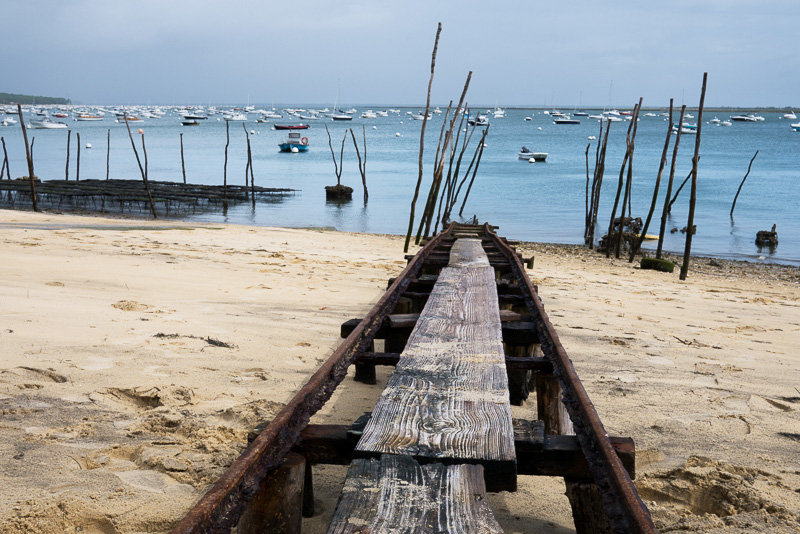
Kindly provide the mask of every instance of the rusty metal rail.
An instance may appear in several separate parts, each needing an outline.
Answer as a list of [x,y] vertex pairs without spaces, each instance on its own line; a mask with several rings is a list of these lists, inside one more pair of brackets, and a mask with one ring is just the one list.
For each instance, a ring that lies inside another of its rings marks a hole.
[[383,337],[392,322],[389,318],[402,296],[425,300],[422,268],[436,268],[441,264],[454,240],[461,235],[480,237],[497,272],[514,278],[506,288],[507,298],[524,305],[530,317],[544,357],[506,357],[512,368],[531,369],[554,375],[561,389],[561,399],[574,429],[589,471],[602,499],[602,514],[613,532],[647,534],[656,532],[648,510],[637,494],[635,487],[584,388],[545,311],[535,286],[531,283],[519,254],[487,224],[479,226],[453,224],[433,238],[413,257],[408,257],[409,263],[370,312],[357,325],[348,327],[349,334],[339,347],[272,421],[259,434],[219,480],[172,530],[172,534],[190,534],[228,532],[237,523],[265,476],[280,464],[292,448],[296,447],[311,418],[330,398],[334,390],[344,379],[351,364],[367,366],[396,364],[400,354],[389,352],[373,353],[373,340]]
[[633,483],[610,442],[604,427],[567,354],[521,261],[517,253],[499,238],[488,225],[484,225],[484,231],[491,237],[494,244],[510,262],[513,273],[521,287],[524,300],[538,330],[542,351],[552,364],[554,373],[562,387],[562,399],[566,407],[592,474],[601,494],[605,511],[612,529],[619,533],[656,533],[649,511],[640,498]]
[[330,398],[336,388],[344,379],[357,354],[368,351],[375,334],[383,323],[385,317],[390,314],[402,294],[420,270],[425,260],[449,232],[449,228],[429,242],[406,267],[387,291],[362,321],[301,389],[220,478],[173,529],[172,534],[197,534],[228,532],[235,525],[258,488],[259,484],[269,471],[279,465],[293,446],[299,441],[301,431],[307,426],[310,419]]

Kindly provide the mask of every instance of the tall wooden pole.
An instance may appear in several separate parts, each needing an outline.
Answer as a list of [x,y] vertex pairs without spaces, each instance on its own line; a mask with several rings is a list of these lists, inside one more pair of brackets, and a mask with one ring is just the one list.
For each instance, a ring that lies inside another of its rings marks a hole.
[[138,164],[148,198],[152,216],[157,219],[157,215],[149,187],[147,176],[142,166],[132,135],[126,113],[123,114],[123,119],[126,124],[127,129],[133,150]]
[[71,129],[68,130],[68,135],[66,151],[66,156],[65,177],[65,181],[69,181],[69,169],[70,149],[71,133]]
[[694,156],[692,161],[693,165],[692,171],[691,192],[686,237],[686,242],[683,260],[680,275],[680,280],[686,280],[688,273],[693,232],[697,186],[697,180],[699,157],[699,150],[701,138],[703,111],[707,80],[707,72],[704,73],[698,114],[697,123],[697,130],[695,144]]
[[629,258],[629,262],[632,262],[640,248],[644,240],[655,210],[660,184],[668,153],[669,145],[672,134],[673,121],[672,117],[673,111],[673,99],[670,99],[669,118],[669,122],[667,130],[665,143],[663,149],[654,189],[651,205],[645,222],[641,230],[639,238],[631,249]]
[[[656,259],[661,259],[663,243],[665,235],[666,221],[670,211],[670,201],[674,179],[678,151],[681,135],[680,126],[679,128],[673,150],[670,173],[668,181],[667,189],[663,208],[659,233],[659,237],[656,254]],[[683,104],[682,106],[678,124],[683,124],[683,120],[686,108]]]
[[80,133],[76,132],[77,153],[76,168],[76,181],[80,180],[79,176],[80,170],[80,152],[81,148],[80,137]]
[[107,167],[106,180],[109,180],[110,170],[110,129],[109,127],[107,134]]
[[25,144],[27,161],[29,174],[29,179],[31,190],[33,210],[39,212],[37,197],[33,167],[33,163],[31,151],[28,144],[28,139],[20,103],[17,104],[19,120],[22,131]]
[[180,136],[181,157],[182,171],[183,179],[183,183],[186,184],[186,177],[185,164],[184,153],[183,138],[183,134],[181,131]]
[[223,207],[226,211],[228,207],[227,196],[227,166],[228,158],[229,136],[229,121],[226,120],[226,142],[224,156],[224,165],[223,188]]
[[419,169],[418,179],[411,205],[409,223],[406,238],[404,244],[404,252],[408,251],[411,235],[413,231],[414,218],[415,214],[415,205],[418,199],[420,189],[423,177],[423,160],[424,138],[430,105],[430,99],[432,83],[434,78],[435,63],[438,44],[442,26],[441,21],[438,25],[432,56],[431,65],[431,73],[428,86],[428,92],[425,113],[421,129],[420,138]]

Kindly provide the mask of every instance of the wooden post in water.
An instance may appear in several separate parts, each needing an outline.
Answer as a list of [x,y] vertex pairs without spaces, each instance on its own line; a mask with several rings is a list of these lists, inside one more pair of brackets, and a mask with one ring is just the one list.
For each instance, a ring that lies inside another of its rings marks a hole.
[[669,143],[672,135],[673,121],[672,117],[673,111],[673,99],[670,99],[669,118],[669,122],[667,130],[665,143],[663,149],[654,189],[651,205],[645,222],[640,232],[639,238],[631,248],[629,260],[629,263],[633,261],[637,252],[639,251],[644,240],[656,206],[660,183],[665,165],[669,147]]
[[107,132],[107,167],[106,180],[109,180],[110,170],[110,127]]
[[65,177],[65,181],[69,181],[69,167],[70,151],[71,129],[68,129],[68,135],[66,151],[66,156]]
[[142,132],[141,134],[141,138],[144,157],[145,165],[144,163],[144,168],[145,176],[149,183],[148,162],[148,157],[146,152],[145,139],[144,133]]
[[180,136],[181,160],[182,168],[183,183],[186,184],[186,180],[185,163],[184,157],[183,136],[182,138],[183,134],[181,131]]
[[132,135],[126,113],[124,113],[123,118],[125,122],[133,150],[138,164],[148,198],[152,216],[157,219],[157,215],[155,207],[149,187],[147,176],[142,166]]
[[630,208],[633,173],[633,161],[635,146],[635,139],[638,127],[638,118],[641,108],[643,99],[641,96],[638,103],[635,107],[632,116],[633,129],[630,137],[629,152],[627,175],[621,213],[619,234],[615,246],[615,257],[619,258],[624,234],[626,206],[628,203],[628,215],[632,218],[632,212]]
[[81,148],[80,137],[80,133],[76,132],[77,151],[76,168],[76,181],[79,181],[80,165],[80,152]]
[[700,101],[699,105],[697,123],[697,129],[694,154],[693,160],[691,188],[685,247],[683,261],[679,278],[684,281],[687,277],[690,259],[691,246],[692,242],[695,210],[697,189],[698,164],[700,159],[699,152],[701,137],[703,112],[707,81],[707,71],[703,77]]
[[413,229],[415,210],[415,205],[418,199],[420,189],[423,178],[423,164],[424,138],[429,110],[430,110],[430,99],[432,83],[434,78],[435,64],[437,49],[442,26],[441,22],[439,22],[435,39],[431,63],[431,73],[428,86],[428,91],[425,112],[421,129],[420,137],[419,170],[418,179],[411,204],[409,223],[406,238],[404,244],[404,252],[408,252],[409,245]]
[[[670,211],[670,205],[669,203],[671,195],[675,171],[679,143],[681,134],[679,128],[673,150],[671,166],[670,172],[661,220],[656,255],[657,260],[662,258],[662,250],[665,233],[666,223],[667,217]],[[683,123],[686,106],[682,105],[679,121],[679,125]],[[670,114],[670,122],[673,120]]]
[[462,216],[463,210],[465,206],[467,201],[476,176],[479,165],[482,157],[483,149],[485,145],[484,142],[489,130],[489,126],[487,126],[483,133],[479,146],[475,148],[478,152],[476,164],[473,170],[473,174],[467,189],[461,206],[459,212],[459,216]]
[[362,178],[362,182],[364,190],[364,203],[366,204],[368,200],[368,191],[366,183],[366,172],[367,150],[365,129],[365,125],[362,124],[362,129],[364,144],[364,154],[363,165],[357,142],[352,129],[349,130],[354,144],[358,160],[358,167]]
[[738,197],[746,180],[749,175],[753,162],[758,154],[760,150],[756,150],[755,154],[750,161],[747,172],[744,177],[738,189],[732,204],[732,207],[730,213],[730,217],[733,218],[733,214]]
[[[32,153],[31,149],[29,148],[27,134],[20,103],[17,104],[19,120],[22,131],[25,144],[27,161],[29,174],[29,179],[31,190],[33,210],[39,212],[35,183],[33,164]],[[4,149],[5,151],[5,145],[3,142]]]
[[614,232],[614,223],[624,183],[625,170],[630,154],[631,133],[634,123],[632,120],[628,127],[626,138],[626,150],[620,172],[619,177],[617,190],[614,203],[612,210],[607,234],[606,251],[606,257],[610,259],[611,251],[611,237]]
[[[10,163],[8,159],[5,141],[3,137],[0,137],[0,142],[2,142],[3,151],[4,155],[4,159],[6,163],[6,167],[5,169],[7,174],[7,178],[10,180],[11,179],[10,172]],[[0,174],[0,179],[2,179],[2,174]]]
[[223,187],[223,208],[226,212],[228,207],[227,196],[227,166],[228,158],[229,136],[229,121],[226,120],[226,142],[224,156],[224,164]]

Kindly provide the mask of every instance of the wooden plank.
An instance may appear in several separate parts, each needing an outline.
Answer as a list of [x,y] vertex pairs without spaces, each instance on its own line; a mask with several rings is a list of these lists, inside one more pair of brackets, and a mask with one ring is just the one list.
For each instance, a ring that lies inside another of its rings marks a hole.
[[356,449],[356,455],[366,456],[384,453],[443,459],[449,462],[466,461],[482,463],[492,475],[490,491],[498,488],[513,489],[516,485],[516,465],[508,386],[494,273],[477,239],[461,239],[454,245],[449,266],[442,270],[430,297],[411,334],[396,368],[389,380]]
[[378,459],[355,459],[348,472],[339,502],[327,533],[332,534],[469,533],[501,534],[502,530],[496,521],[488,505],[481,466],[464,464],[449,466],[437,463],[422,466],[409,456],[385,455]]

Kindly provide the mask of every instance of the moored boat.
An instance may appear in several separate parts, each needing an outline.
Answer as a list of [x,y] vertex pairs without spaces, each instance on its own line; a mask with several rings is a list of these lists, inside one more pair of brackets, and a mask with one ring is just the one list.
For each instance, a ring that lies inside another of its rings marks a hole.
[[31,120],[30,123],[31,127],[37,129],[58,129],[67,128],[67,124],[62,122],[58,122],[52,121],[47,115],[43,119],[35,120]]
[[794,123],[796,124],[791,124],[791,128],[792,127],[794,131],[800,131],[800,123]]
[[519,159],[529,161],[532,159],[537,162],[540,161],[544,162],[548,155],[548,153],[538,152],[534,152],[523,146],[521,151],[518,154]]
[[102,121],[105,117],[101,115],[96,115],[85,113],[81,114],[78,114],[75,118],[76,121]]
[[277,130],[297,130],[308,129],[310,125],[301,123],[297,124],[283,125],[275,124],[274,127]]
[[301,132],[289,131],[284,141],[278,145],[281,152],[290,152],[294,153],[303,152],[307,152],[309,148],[309,141],[308,137],[302,136]]

